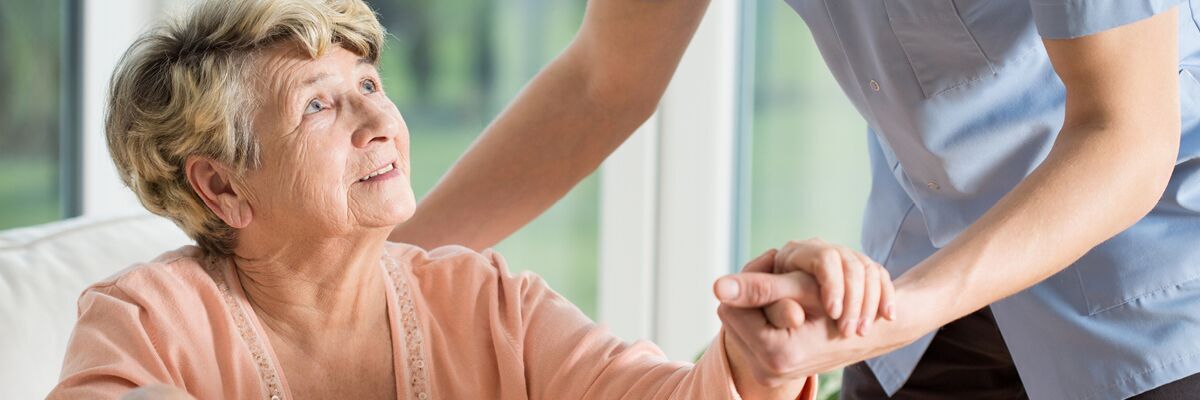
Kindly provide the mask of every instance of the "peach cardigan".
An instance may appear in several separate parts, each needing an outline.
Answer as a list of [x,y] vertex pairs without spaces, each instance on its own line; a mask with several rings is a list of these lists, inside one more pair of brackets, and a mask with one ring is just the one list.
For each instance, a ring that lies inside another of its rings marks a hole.
[[[737,399],[720,334],[695,365],[668,361],[654,344],[643,341],[626,344],[592,321],[538,277],[529,273],[511,274],[503,258],[489,250],[479,253],[460,247],[444,247],[428,252],[409,245],[389,243],[382,266],[385,276],[399,399]],[[248,304],[231,263],[203,264],[197,247],[189,246],[165,254],[149,263],[136,265],[86,289],[79,299],[78,321],[68,347],[60,383],[49,398],[115,398],[138,386],[163,382],[183,389],[200,399],[291,398],[287,381],[258,320]],[[815,399],[816,378],[810,378],[801,399]]]

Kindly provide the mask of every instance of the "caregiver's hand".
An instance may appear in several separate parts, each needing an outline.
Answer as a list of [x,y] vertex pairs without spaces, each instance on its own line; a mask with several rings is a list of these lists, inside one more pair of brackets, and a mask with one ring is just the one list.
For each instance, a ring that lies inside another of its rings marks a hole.
[[788,273],[800,271],[810,274],[815,278],[820,289],[821,301],[828,316],[838,322],[839,330],[845,335],[857,334],[864,337],[879,316],[893,321],[896,315],[894,304],[894,289],[890,273],[879,264],[865,255],[843,246],[829,243],[818,237],[805,240],[788,242],[775,255],[773,273]]
[[[799,392],[807,377],[893,350],[916,339],[919,331],[890,321],[880,325],[888,334],[866,336],[842,336],[834,321],[825,314],[818,292],[817,282],[806,273],[798,271],[774,275],[777,252],[769,251],[746,265],[741,273],[720,278],[713,288],[722,303],[718,310],[723,326],[725,343],[735,383],[744,398],[772,398],[794,396]],[[778,304],[791,304],[787,309]]]

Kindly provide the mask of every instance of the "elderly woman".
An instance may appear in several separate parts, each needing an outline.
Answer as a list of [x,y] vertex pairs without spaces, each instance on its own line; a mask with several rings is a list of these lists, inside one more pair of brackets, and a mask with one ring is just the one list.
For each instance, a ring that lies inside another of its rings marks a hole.
[[[426,250],[385,240],[396,226],[410,217],[416,205],[409,183],[409,141],[404,119],[385,95],[376,69],[384,34],[372,11],[360,1],[251,0],[202,2],[185,19],[155,28],[132,45],[113,78],[107,124],[108,145],[123,179],[150,211],[174,220],[198,244],[172,251],[87,288],[79,300],[79,320],[69,346],[61,379],[50,398],[108,398],[126,395],[174,395],[207,399],[260,398],[566,399],[575,398],[812,398],[816,381],[777,368],[796,354],[770,335],[787,335],[786,325],[799,323],[800,303],[774,300],[811,298],[815,283],[802,273],[772,275],[770,254],[751,263],[749,270],[763,272],[726,281],[716,287],[724,299],[742,299],[741,309],[725,308],[726,326],[695,365],[667,361],[652,343],[625,344],[591,321],[533,274],[512,274],[501,255],[456,247]],[[677,62],[705,7],[705,1],[628,2],[594,0],[576,42],[536,80],[492,129],[531,129],[554,125],[553,117],[529,118],[525,113],[568,98],[592,96],[577,109],[565,104],[557,111],[600,129],[633,129],[644,115],[584,119],[580,110],[592,110],[604,93],[639,92],[640,104],[654,104],[671,73],[659,64]],[[619,65],[642,82],[610,73],[577,95],[578,67],[611,42],[602,35],[619,29],[657,34],[660,39]]]

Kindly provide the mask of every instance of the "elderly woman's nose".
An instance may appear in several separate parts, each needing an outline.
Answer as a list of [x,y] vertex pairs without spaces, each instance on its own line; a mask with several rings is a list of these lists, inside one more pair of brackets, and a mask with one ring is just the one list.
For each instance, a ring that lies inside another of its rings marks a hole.
[[401,127],[399,115],[395,115],[394,108],[385,107],[372,100],[359,98],[353,101],[355,126],[352,140],[355,146],[361,147],[366,146],[375,141],[392,141],[400,131]]

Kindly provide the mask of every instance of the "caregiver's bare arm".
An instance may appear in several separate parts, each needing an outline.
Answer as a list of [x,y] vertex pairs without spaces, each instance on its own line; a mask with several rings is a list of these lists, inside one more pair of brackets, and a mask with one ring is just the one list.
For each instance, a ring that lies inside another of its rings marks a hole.
[[389,240],[411,243],[430,248],[445,244],[460,244],[476,249],[490,247],[536,217],[592,171],[631,134],[653,112],[708,4],[709,0],[593,0],[589,2],[580,31],[567,49],[542,70],[497,118],[418,206],[414,216],[395,230]]
[[1180,111],[1177,62],[1177,9],[1147,19],[1088,37],[1044,41],[1053,65],[1067,88],[1065,123],[1045,162],[956,239],[895,281],[897,321],[881,320],[867,337],[838,338],[825,332],[829,326],[813,326],[810,334],[829,339],[818,346],[809,341],[810,351],[793,366],[797,375],[820,371],[886,352],[967,314],[1027,288],[1066,268],[1090,249],[1134,224],[1154,207],[1167,186],[1177,157],[1180,138]]

